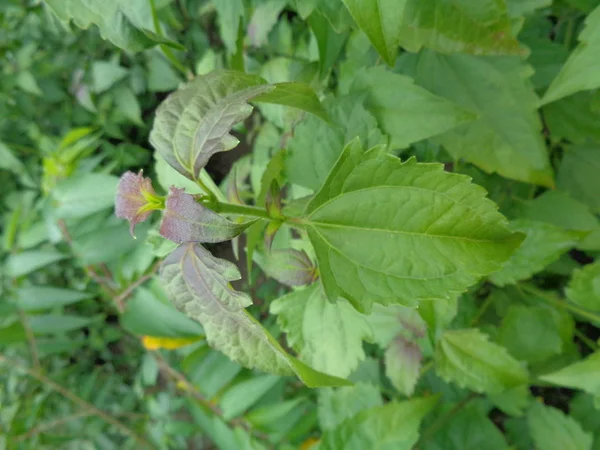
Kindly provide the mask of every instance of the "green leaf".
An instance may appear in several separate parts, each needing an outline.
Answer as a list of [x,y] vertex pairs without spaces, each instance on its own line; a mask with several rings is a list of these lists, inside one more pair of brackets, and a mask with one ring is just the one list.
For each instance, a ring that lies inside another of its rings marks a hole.
[[585,27],[579,36],[579,44],[571,54],[559,73],[552,82],[541,101],[545,104],[551,102],[583,90],[590,90],[600,87],[600,62],[597,56],[600,51],[600,6],[597,6],[587,17],[585,21]]
[[349,384],[345,380],[323,374],[312,369],[286,353],[275,339],[244,308],[252,303],[248,296],[229,287],[228,282],[239,279],[240,275],[235,265],[224,260],[215,258],[206,250],[198,244],[188,243],[179,246],[164,262],[162,272],[167,292],[177,308],[202,324],[209,344],[244,366],[279,375],[289,375],[296,373],[308,387]]
[[326,388],[319,390],[318,407],[319,422],[322,430],[333,429],[347,419],[349,419],[361,411],[378,406],[383,406],[383,401],[379,390],[377,386],[365,383],[359,383],[350,387],[343,387],[338,389]]
[[55,217],[67,219],[84,217],[107,208],[113,207],[115,199],[116,190],[119,179],[115,176],[98,173],[86,173],[69,178],[61,182],[52,190],[51,195],[55,209],[54,213]]
[[447,330],[442,336],[437,346],[435,356],[436,372],[444,379],[477,392],[496,394],[506,389],[527,383],[528,379],[528,373],[517,360],[510,356],[505,348],[489,341],[487,336],[477,329]]
[[524,415],[525,410],[531,402],[533,397],[532,396],[528,385],[524,384],[506,390],[498,394],[488,396],[489,400],[493,402],[495,406],[505,413],[514,417],[520,417]]
[[442,164],[418,164],[413,158],[403,163],[396,157],[374,151],[364,153],[357,139],[347,146],[321,189],[307,206],[302,219],[315,250],[325,292],[332,301],[341,296],[347,299],[360,311],[369,312],[373,303],[390,304],[398,303],[410,305],[421,299],[447,298],[463,291],[480,277],[499,269],[521,242],[522,236],[509,232],[506,221],[480,187],[471,184],[468,177],[444,172]]
[[236,52],[236,42],[238,35],[238,29],[240,22],[244,23],[245,13],[245,8],[242,0],[216,0],[211,2],[216,9],[221,39],[225,45],[229,54],[232,54]]
[[537,450],[591,450],[592,446],[592,435],[585,432],[577,421],[570,417],[566,416],[563,412],[556,408],[544,405],[540,403],[535,403],[530,409],[527,415],[527,420],[528,426]]
[[416,58],[416,82],[433,93],[444,97],[476,113],[479,118],[442,135],[438,140],[456,159],[463,158],[488,172],[496,172],[505,177],[549,187],[553,186],[553,175],[544,141],[541,134],[542,126],[537,110],[538,99],[527,79],[533,71],[517,57],[480,58],[468,55],[444,55],[426,51]]
[[273,90],[260,94],[252,99],[253,102],[270,103],[294,107],[311,113],[329,123],[329,118],[327,112],[319,100],[314,91],[308,84],[297,82],[286,82],[284,83],[276,83]]
[[308,23],[316,39],[319,55],[319,73],[322,80],[327,76],[338,59],[348,36],[348,32],[344,31],[339,33],[332,27],[330,22],[327,17],[318,10],[314,10],[308,18]]
[[358,135],[368,148],[386,141],[378,127],[376,119],[366,110],[361,101],[355,96],[348,96],[327,99],[324,103],[332,123],[327,123],[311,116],[306,118],[297,126],[293,136],[288,142],[288,151],[285,157],[285,168],[288,178],[291,182],[317,191],[326,179],[329,172],[338,158],[345,144]]
[[223,393],[219,403],[223,412],[223,419],[229,420],[241,414],[252,406],[281,380],[280,377],[272,375],[263,375],[240,382],[236,384]]
[[313,263],[309,258],[306,252],[293,249],[282,249],[278,250],[274,250],[265,256],[265,263],[263,269],[268,276],[287,286],[294,287],[309,285],[313,283],[317,276],[317,270]]
[[[542,110],[544,120],[550,132],[550,136],[553,141],[567,140],[574,144],[585,144],[589,141],[600,142],[600,111],[594,105],[594,95],[590,92],[580,92],[544,106]],[[596,164],[595,158],[591,155],[591,149],[596,147],[582,145],[573,147],[564,145],[566,151],[558,173],[558,185],[570,186],[566,182],[569,177],[567,170],[570,166],[578,166],[582,159],[590,159]],[[584,155],[577,155],[579,148]],[[596,178],[587,180],[590,182]],[[582,171],[587,168],[581,167]]]
[[335,376],[346,377],[356,368],[359,362],[365,358],[362,340],[371,338],[372,332],[364,317],[359,313],[345,300],[339,299],[334,303],[329,302],[319,284],[316,283],[307,288],[293,292],[272,302],[270,308],[270,313],[278,315],[278,322],[282,329],[287,333],[289,345],[297,351],[301,360],[318,370]]
[[511,223],[510,228],[515,231],[525,233],[526,237],[522,244],[500,270],[490,275],[490,280],[495,284],[501,286],[508,284],[513,284],[518,281],[527,279],[539,272],[577,244],[580,238],[584,237],[583,233],[565,230],[551,224],[527,220],[518,220]]
[[52,249],[47,250],[31,250],[11,255],[6,262],[6,275],[15,278],[26,275],[42,268],[48,265],[53,264],[68,257],[64,254]]
[[79,0],[45,0],[59,19],[65,22],[73,21],[78,27],[86,29],[93,25],[97,25],[103,38],[109,40],[117,46],[123,49],[136,52],[141,51],[159,44],[165,44],[177,48],[182,47],[178,44],[151,31],[153,27],[150,5],[147,0],[133,0],[126,2],[115,0],[91,0],[83,2]]
[[567,192],[575,199],[589,206],[594,213],[600,213],[600,180],[597,176],[600,166],[600,147],[587,145],[588,146],[579,145],[581,146],[569,146],[565,148],[564,157],[559,168],[557,184],[559,188]]
[[563,342],[551,310],[543,307],[531,307],[519,305],[511,305],[505,314],[498,332],[498,342],[507,349],[515,358],[533,363],[542,362],[556,355],[560,354],[563,349]]
[[359,72],[351,88],[353,92],[366,93],[366,107],[378,120],[382,128],[391,138],[390,147],[395,148],[404,148],[415,142],[443,133],[460,125],[473,121],[477,116],[470,109],[466,109],[442,97],[437,96],[414,84],[414,80],[409,77],[390,72],[382,67],[373,67]]
[[373,331],[373,341],[380,346],[384,348],[396,337],[405,330],[410,337],[424,337],[426,329],[426,325],[419,313],[418,309],[411,308],[400,305],[390,305],[386,306],[375,304],[370,315],[366,316],[366,320],[370,325]]
[[183,175],[193,180],[197,179],[201,170],[206,164],[209,158],[215,153],[232,149],[239,143],[238,139],[228,133],[234,125],[249,116],[253,108],[246,102],[251,98],[272,89],[264,80],[257,76],[231,71],[216,71],[204,76],[200,76],[169,96],[157,109],[155,121],[150,136],[150,141],[156,150],[170,165]]
[[194,337],[202,335],[204,332],[201,326],[197,322],[192,320],[177,310],[171,305],[160,300],[158,296],[151,291],[145,288],[138,288],[132,298],[127,301],[125,312],[120,318],[120,322],[123,328],[129,332],[141,336],[168,337],[177,338]]
[[572,302],[582,306],[587,309],[600,312],[600,261],[597,261],[574,271],[571,279],[567,287],[566,292],[567,298]]
[[155,52],[149,53],[148,72],[147,83],[149,92],[167,92],[177,88],[182,82],[180,74],[174,70],[168,60],[161,54],[156,52]]
[[385,360],[385,371],[387,376],[391,381],[394,387],[401,393],[409,397],[413,394],[420,373],[422,356],[421,351],[418,345],[402,336],[399,336],[391,341],[385,353],[384,362]]
[[600,372],[600,352],[595,352],[583,360],[570,365],[550,374],[545,375],[538,377],[542,380],[556,385],[568,387],[585,391],[596,397],[600,396],[600,378],[598,375]]
[[574,230],[587,231],[597,229],[600,223],[596,217],[592,214],[587,206],[572,198],[568,193],[558,190],[553,190],[545,192],[528,203],[526,208],[523,211],[523,216],[532,220],[550,223],[560,228],[567,230]]
[[63,333],[85,327],[91,323],[92,319],[88,317],[82,317],[71,315],[48,314],[44,315],[35,315],[29,317],[29,325],[34,334],[38,335],[45,334]]
[[91,69],[92,71],[93,87],[94,92],[98,94],[108,90],[115,84],[127,76],[128,70],[120,66],[117,61],[93,61]]
[[127,87],[122,87],[115,90],[115,100],[118,109],[123,116],[139,127],[144,127],[144,123],[142,119],[142,113],[140,105],[136,96],[132,89]]
[[382,406],[377,406],[363,411],[343,422],[334,429],[324,431],[319,449],[323,450],[361,450],[375,448],[401,450],[411,450],[419,438],[419,427],[422,419],[433,407],[438,400],[434,396],[401,402],[392,402]]
[[56,308],[72,304],[91,297],[92,294],[73,290],[46,286],[36,286],[32,287],[27,287],[19,288],[16,292],[16,298],[18,307],[25,311],[32,311]]

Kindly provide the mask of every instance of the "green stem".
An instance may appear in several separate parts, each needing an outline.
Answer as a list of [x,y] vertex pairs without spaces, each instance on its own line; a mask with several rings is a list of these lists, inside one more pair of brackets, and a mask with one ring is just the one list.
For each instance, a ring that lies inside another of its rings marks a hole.
[[225,196],[211,177],[205,169],[203,168],[200,172],[199,176],[196,180],[197,184],[213,199],[222,202],[227,202],[227,198]]
[[471,326],[475,326],[487,310],[491,304],[493,297],[492,295],[488,295],[488,296],[481,305],[478,310],[476,314],[473,318],[471,322]]
[[528,284],[521,284],[520,287],[525,291],[537,296],[548,303],[559,308],[561,308],[595,323],[596,325],[600,325],[600,315],[584,309],[578,306],[559,299],[547,292]]
[[[181,72],[187,78],[189,72],[181,63],[175,56],[171,49],[167,46],[161,43],[160,47],[163,52],[172,65]],[[156,32],[159,36],[164,37],[164,35],[161,27],[156,8],[155,0],[149,0],[154,27]]]
[[599,348],[597,344],[593,340],[588,337],[582,332],[576,328],[575,327],[574,333],[588,348],[594,352],[598,351]]
[[216,212],[226,214],[232,214],[248,216],[268,219],[272,219],[268,213],[265,209],[253,206],[241,205],[229,203],[221,202],[216,202],[210,205],[212,209]]

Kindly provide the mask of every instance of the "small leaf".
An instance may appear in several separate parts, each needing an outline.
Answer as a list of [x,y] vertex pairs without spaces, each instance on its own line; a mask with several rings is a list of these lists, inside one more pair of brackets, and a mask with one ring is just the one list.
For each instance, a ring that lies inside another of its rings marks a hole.
[[143,176],[143,171],[141,170],[137,175],[130,171],[123,174],[119,181],[115,203],[115,215],[120,218],[126,218],[130,223],[130,233],[134,237],[134,229],[137,224],[146,220],[153,210],[162,209],[162,202],[155,192],[150,179]]
[[593,438],[591,434],[585,432],[579,423],[556,408],[544,405],[536,402],[530,409],[527,415],[527,423],[534,442],[536,450],[591,450]]
[[92,322],[92,318],[88,317],[83,317],[72,315],[50,314],[46,314],[42,315],[29,316],[29,325],[34,334],[38,335],[47,334],[63,333],[85,327]]
[[316,268],[305,252],[293,249],[282,249],[280,250],[274,250],[265,256],[266,259],[264,267],[265,273],[279,282],[290,287],[295,287],[309,285],[315,281],[317,274]]
[[287,334],[288,344],[294,348],[299,354],[300,359],[318,370],[337,376],[348,376],[365,357],[361,340],[370,338],[372,334],[371,329],[364,317],[353,308],[344,299],[339,299],[334,303],[329,302],[325,296],[320,285],[316,283],[311,286],[302,290],[295,291],[272,302],[270,308],[270,313],[278,315],[278,323]]
[[5,267],[7,276],[15,278],[26,275],[39,269],[67,258],[67,255],[52,249],[45,250],[41,249],[39,250],[32,250],[10,255],[7,260]]
[[581,361],[577,362],[550,374],[545,375],[538,377],[542,380],[559,386],[563,386],[575,389],[580,389],[596,397],[600,397],[600,378],[598,375],[600,372],[600,352],[595,352]]
[[358,383],[354,386],[338,388],[339,389],[327,388],[319,390],[318,397],[318,411],[320,426],[322,430],[332,429],[347,419],[349,419],[361,411],[378,406],[383,406],[383,402],[380,391],[377,386],[365,383]]
[[55,217],[67,219],[84,217],[113,206],[115,202],[115,198],[117,187],[119,180],[117,177],[100,173],[84,173],[67,179],[62,181],[52,190],[51,195],[55,208],[54,212]]
[[[591,208],[593,212],[600,213],[600,197],[597,192],[600,192],[600,180],[596,175],[600,170],[600,146],[584,145],[577,146],[565,146],[564,156],[559,169],[557,183],[559,188],[567,192],[575,199],[585,204]],[[595,130],[599,130],[600,119],[593,127]],[[589,118],[589,114],[585,115]]]
[[202,324],[208,343],[214,348],[223,352],[233,360],[247,367],[281,375],[289,375],[296,373],[308,387],[347,385],[348,381],[315,371],[286,353],[274,338],[244,308],[252,303],[246,294],[232,290],[228,282],[239,279],[240,275],[235,265],[227,261],[215,258],[199,244],[187,243],[179,246],[163,263],[162,276],[166,284],[167,292],[177,308]]
[[51,309],[72,304],[93,296],[93,294],[67,289],[45,286],[20,287],[16,292],[17,302],[18,307],[24,311],[31,311]]
[[438,343],[435,354],[436,372],[447,381],[452,381],[473,391],[494,394],[501,392],[506,389],[527,383],[528,379],[527,371],[523,368],[519,362],[509,355],[505,348],[488,341],[488,337],[477,329],[458,330],[446,331]]
[[509,232],[504,217],[497,212],[495,204],[485,197],[486,192],[462,175],[445,172],[441,164],[419,164],[413,158],[403,163],[398,158],[374,150],[363,154],[359,141],[355,140],[348,144],[320,191],[313,198],[305,210],[303,221],[315,250],[323,286],[329,299],[346,298],[361,312],[369,312],[373,303],[414,305],[418,300],[447,298],[463,291],[480,277],[499,269],[521,242],[523,236]]
[[578,269],[573,272],[572,277],[567,287],[566,292],[567,298],[574,303],[582,306],[587,309],[600,312],[600,260]]
[[413,394],[420,373],[422,356],[419,346],[414,342],[412,342],[402,336],[399,336],[391,341],[385,353],[385,366],[386,374],[396,389],[401,393],[409,397]]
[[337,450],[341,449],[358,450],[383,448],[398,450],[411,450],[418,440],[420,423],[423,418],[433,407],[437,401],[437,397],[432,396],[401,402],[393,402],[361,411],[353,417],[343,422],[332,430],[326,430],[322,437],[320,450]]
[[308,84],[295,82],[274,83],[274,89],[268,92],[263,93],[252,99],[253,102],[271,103],[295,107],[313,114],[326,122],[329,122],[329,116],[313,90]]
[[590,90],[600,87],[600,62],[597,56],[600,51],[600,6],[597,6],[586,18],[585,23],[585,27],[579,36],[580,43],[571,54],[559,73],[553,81],[542,99],[543,104],[549,103],[582,90]]
[[171,187],[166,203],[164,215],[160,229],[161,236],[178,243],[189,242],[215,243],[230,240],[240,234],[255,221],[250,221],[239,224],[233,223],[199,203],[193,195],[185,193],[183,189]]

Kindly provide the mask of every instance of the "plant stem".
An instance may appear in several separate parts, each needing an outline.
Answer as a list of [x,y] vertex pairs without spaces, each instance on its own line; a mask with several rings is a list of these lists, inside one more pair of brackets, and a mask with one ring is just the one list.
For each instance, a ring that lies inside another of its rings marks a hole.
[[[187,79],[189,74],[189,72],[181,63],[175,56],[169,47],[164,44],[160,44],[161,49],[167,58],[175,68],[179,70]],[[156,34],[164,38],[164,35],[161,27],[156,8],[155,0],[149,0],[153,22]]]
[[156,448],[152,444],[143,437],[139,435],[124,424],[117,420],[107,413],[99,409],[92,404],[84,400],[69,390],[37,371],[24,366],[0,354],[0,363],[4,363],[8,365],[13,369],[19,370],[34,378],[51,389],[59,393],[73,402],[83,408],[91,414],[96,416],[118,429],[123,433],[134,439],[145,448]]
[[593,340],[588,337],[582,332],[576,328],[575,327],[574,332],[574,333],[588,348],[594,352],[598,351],[599,347],[598,346]]
[[41,366],[40,365],[39,357],[36,343],[35,338],[26,315],[22,310],[19,310],[19,314],[26,337],[29,345],[30,353],[33,363],[35,370],[39,371]]
[[213,204],[211,204],[212,209],[216,212],[220,213],[241,215],[262,218],[267,219],[271,219],[268,213],[265,209],[253,206],[241,205],[234,204],[230,203],[220,202],[216,202]]
[[550,293],[528,284],[521,284],[520,286],[523,290],[540,298],[550,304],[557,307],[568,311],[595,323],[596,325],[600,325],[600,315],[584,309],[571,303],[561,300]]
[[488,295],[484,301],[483,301],[476,314],[473,318],[471,322],[471,326],[475,326],[487,310],[491,304],[493,297],[492,295]]

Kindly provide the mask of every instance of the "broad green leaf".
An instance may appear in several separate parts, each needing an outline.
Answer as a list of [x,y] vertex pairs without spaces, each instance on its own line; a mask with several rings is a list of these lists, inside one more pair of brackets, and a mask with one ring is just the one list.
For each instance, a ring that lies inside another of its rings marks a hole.
[[600,223],[596,217],[592,214],[587,206],[574,199],[566,192],[559,190],[554,190],[545,192],[541,195],[528,203],[522,214],[526,218],[537,221],[546,222],[567,230],[586,231],[593,230],[599,227]]
[[204,334],[202,327],[197,323],[178,311],[171,305],[162,301],[151,291],[145,288],[138,288],[134,296],[127,301],[125,311],[120,318],[120,322],[123,328],[129,332],[141,336],[151,336],[176,338],[187,337],[196,337]]
[[352,92],[366,93],[366,100],[365,105],[368,109],[378,120],[382,128],[391,138],[390,147],[395,148],[404,148],[415,142],[441,134],[458,126],[472,121],[477,118],[477,114],[442,97],[437,96],[414,84],[413,80],[409,77],[390,72],[382,67],[376,67],[360,71],[351,88]]
[[162,272],[168,294],[176,307],[203,325],[207,340],[212,347],[223,352],[233,360],[247,367],[281,375],[290,375],[296,373],[305,384],[311,387],[333,385],[346,385],[348,381],[317,372],[286,353],[275,339],[244,308],[252,303],[248,296],[229,287],[228,282],[239,279],[240,275],[234,264],[216,258],[198,244],[188,243],[179,246],[164,262]]
[[600,395],[600,377],[597,375],[600,374],[600,352],[595,352],[583,360],[570,365],[550,374],[540,376],[541,380],[560,386],[563,386],[575,389],[580,389],[598,398]]
[[359,136],[368,148],[386,141],[378,127],[376,119],[365,109],[362,102],[355,96],[347,96],[327,99],[324,104],[332,123],[327,123],[310,116],[304,119],[296,128],[293,136],[288,142],[288,151],[285,157],[285,168],[288,178],[291,182],[317,191],[326,179],[329,172],[334,165],[346,143],[352,140],[355,136]]
[[344,31],[339,33],[333,29],[329,20],[321,11],[315,9],[309,17],[307,21],[316,39],[319,55],[319,72],[322,79],[326,78],[339,57],[348,36],[348,32]]
[[312,284],[315,280],[317,276],[317,270],[313,263],[309,258],[306,252],[293,249],[288,249],[272,250],[269,254],[265,255],[265,263],[263,269],[267,275],[275,279],[282,284],[293,287],[308,285]]
[[574,395],[569,405],[569,410],[570,416],[579,422],[586,431],[596,433],[596,444],[595,448],[596,450],[599,443],[598,438],[600,435],[600,416],[596,407],[594,398],[591,395],[580,392]]
[[436,430],[436,433],[419,445],[419,449],[428,450],[507,450],[509,447],[502,433],[480,408],[473,404],[469,404],[452,416],[452,420],[446,421],[440,429]]
[[589,206],[594,213],[600,213],[600,180],[597,175],[600,170],[600,146],[582,145],[577,146],[569,146],[565,148],[564,156],[559,169],[557,183],[559,188],[567,192],[575,199]]
[[533,398],[528,385],[524,384],[506,390],[494,395],[488,395],[489,400],[493,402],[496,407],[506,414],[515,417],[519,417],[523,416],[526,409],[530,404]]
[[16,300],[19,308],[25,311],[30,311],[51,309],[72,304],[91,297],[93,294],[68,289],[46,286],[20,287],[16,292]]
[[181,89],[170,94],[157,110],[154,124],[150,136],[150,141],[158,153],[174,168],[183,175],[193,180],[197,179],[201,170],[214,153],[230,150],[240,142],[229,133],[233,126],[250,115],[253,108],[246,102],[251,98],[273,89],[260,77],[232,71],[215,71],[207,75],[198,77]]
[[67,258],[67,255],[52,249],[41,250],[32,250],[10,255],[6,262],[6,275],[14,278],[26,275],[39,269]]
[[272,302],[270,308],[270,313],[278,315],[278,323],[287,334],[289,343],[298,353],[301,360],[318,370],[329,374],[344,377],[349,375],[365,357],[362,340],[371,338],[372,332],[364,316],[357,312],[346,300],[339,299],[333,304],[326,298],[319,283],[315,283],[309,287],[293,292]]
[[268,45],[268,36],[270,32],[277,23],[277,20],[280,14],[287,4],[287,0],[268,0],[259,4],[254,11],[248,25],[247,32],[251,45],[255,47],[262,47]]
[[[558,171],[558,186],[565,182],[565,178],[569,178],[566,171],[569,166],[577,165],[583,159],[589,159],[593,161],[595,157],[591,157],[591,149],[598,146],[582,145],[590,141],[600,142],[600,110],[594,106],[594,95],[590,92],[580,92],[544,106],[542,110],[544,120],[550,132],[550,138],[555,142],[566,140],[579,146],[564,146],[566,152]],[[584,153],[590,153],[587,155],[577,155],[579,148]],[[592,182],[596,178],[586,180]],[[585,166],[580,168],[585,171]]]
[[384,363],[385,361],[385,371],[387,376],[391,381],[394,387],[401,393],[409,397],[413,394],[420,373],[422,356],[421,351],[418,345],[402,336],[399,336],[391,341],[385,352]]
[[504,347],[517,359],[533,363],[541,362],[561,353],[563,349],[563,342],[551,310],[543,307],[531,307],[519,305],[511,305],[505,314],[498,332],[497,340]]
[[266,92],[255,97],[251,100],[255,102],[270,103],[295,107],[311,113],[328,123],[329,119],[327,112],[319,100],[314,91],[308,84],[296,82],[286,82],[284,83],[276,83],[273,90]]
[[92,71],[93,87],[94,92],[99,94],[111,88],[115,84],[127,76],[128,72],[126,68],[120,66],[117,61],[93,61],[91,69]]
[[270,375],[263,375],[261,376],[252,378],[236,384],[223,393],[219,403],[222,409],[224,419],[229,420],[239,415],[252,406],[281,380],[281,377]]
[[375,151],[363,153],[359,141],[354,139],[346,148],[321,189],[307,206],[302,220],[315,249],[323,286],[328,297],[333,301],[339,296],[346,298],[360,311],[369,312],[373,303],[390,304],[398,303],[410,305],[421,299],[448,298],[463,291],[480,277],[499,269],[521,242],[522,236],[509,232],[504,217],[498,213],[494,204],[486,198],[484,189],[471,184],[468,177],[443,171],[442,164],[418,164],[413,158],[403,163],[396,157]]
[[411,450],[418,439],[421,420],[433,407],[438,399],[433,396],[401,402],[394,402],[364,410],[330,430],[324,431],[319,450],[351,450],[378,449]]
[[216,9],[220,33],[220,36],[229,54],[235,53],[237,48],[236,44],[240,22],[244,23],[245,13],[245,8],[242,0],[214,0],[212,3]]
[[34,315],[29,317],[29,325],[34,334],[47,334],[62,333],[82,328],[88,325],[92,322],[92,318],[88,317],[83,317],[71,315],[47,314],[43,315]]
[[384,348],[397,336],[402,333],[412,337],[425,337],[426,325],[419,313],[418,309],[411,308],[400,305],[390,305],[386,306],[375,304],[370,315],[365,317],[373,331],[373,341],[380,346]]
[[[123,224],[112,225],[108,221],[96,229],[77,236],[73,238],[72,246],[75,253],[78,257],[78,262],[83,265],[106,263],[117,260],[124,255],[134,251],[139,244],[133,239],[127,227]],[[148,228],[145,226],[139,226],[137,236],[144,240]]]
[[436,372],[444,379],[477,392],[496,394],[506,389],[527,383],[528,379],[528,374],[521,364],[510,355],[505,348],[489,341],[487,336],[477,329],[465,329],[459,330],[445,331],[437,345],[435,356]]
[[573,272],[572,277],[567,287],[566,292],[567,298],[572,302],[582,306],[587,309],[600,312],[600,260],[578,269]]
[[133,0],[125,2],[117,0],[90,0],[86,1],[74,0],[44,0],[60,20],[67,22],[73,21],[78,27],[86,29],[93,25],[97,25],[103,38],[107,39],[120,48],[134,52],[141,51],[159,44],[164,44],[178,48],[182,47],[178,44],[153,32],[153,27],[150,4],[147,0]]
[[319,390],[318,397],[318,407],[319,423],[322,430],[333,429],[345,420],[349,419],[364,410],[378,406],[383,406],[383,401],[378,387],[372,384],[362,383],[358,383],[350,387],[343,387],[338,389],[326,388]]
[[469,55],[444,55],[426,51],[416,58],[416,82],[435,94],[444,97],[477,114],[479,118],[442,135],[438,140],[456,159],[462,158],[475,164],[487,172],[496,172],[505,177],[549,187],[554,186],[553,175],[544,141],[541,134],[542,126],[537,110],[538,100],[528,79],[533,71],[517,57],[477,57]]
[[546,104],[575,93],[579,91],[595,89],[600,87],[600,61],[597,56],[600,51],[600,6],[597,6],[588,16],[585,21],[585,27],[579,36],[579,44],[571,54],[559,73],[550,85],[543,98],[542,102]]
[[444,53],[499,54],[513,54],[522,53],[517,40],[512,34],[511,23],[504,3],[493,0],[481,0],[477,5],[467,2],[450,2],[443,0],[433,0],[425,2],[417,0],[343,0],[347,7],[360,28],[364,31],[377,51],[388,65],[393,66],[400,45],[412,52],[418,52],[423,46]]
[[527,415],[527,423],[534,442],[536,450],[591,450],[593,438],[591,434],[584,431],[579,423],[556,408],[539,403],[535,403],[530,409]]
[[85,173],[69,178],[59,183],[51,192],[52,203],[55,208],[54,217],[67,219],[84,217],[113,206],[115,198],[117,185],[119,180],[115,176],[98,173]]
[[182,84],[181,74],[175,71],[167,59],[161,54],[157,52],[151,52],[149,55],[147,85],[150,92],[168,92],[178,88]]
[[510,228],[515,231],[525,233],[526,237],[522,244],[500,270],[491,274],[489,279],[495,284],[501,286],[508,284],[513,284],[518,281],[527,279],[539,272],[577,244],[580,238],[584,237],[584,234],[573,231],[564,230],[552,224],[527,220],[518,220],[511,223]]

